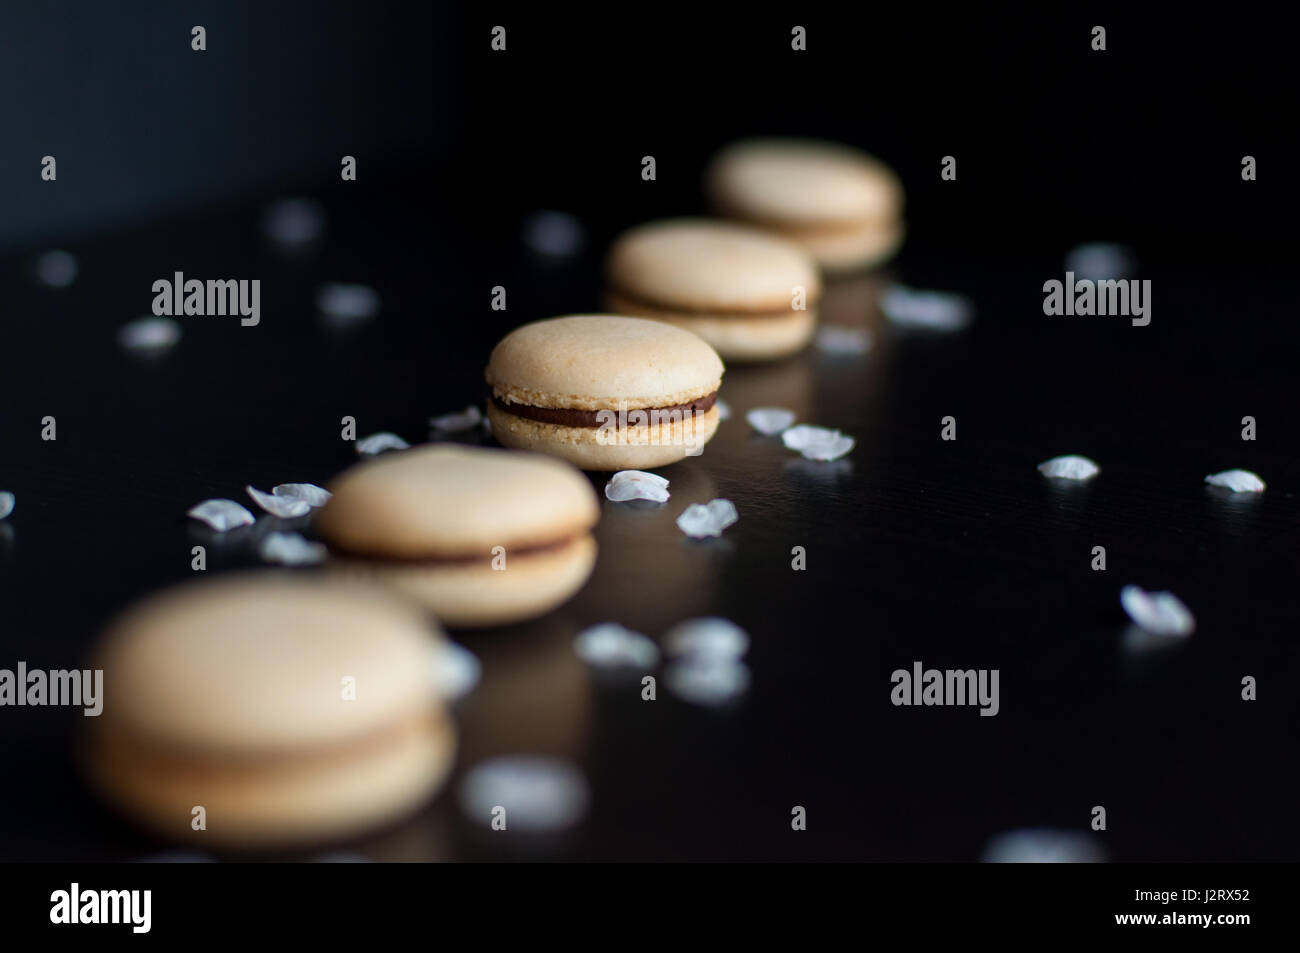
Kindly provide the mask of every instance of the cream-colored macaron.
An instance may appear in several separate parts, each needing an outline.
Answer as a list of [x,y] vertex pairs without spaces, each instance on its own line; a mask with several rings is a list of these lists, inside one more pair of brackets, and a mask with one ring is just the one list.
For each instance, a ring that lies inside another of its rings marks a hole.
[[708,169],[706,187],[716,213],[764,227],[806,247],[827,272],[844,272],[879,264],[895,254],[906,231],[902,222],[903,188],[894,172],[877,159],[847,145],[811,140],[785,139],[757,139],[732,144],[716,156]]
[[607,304],[616,312],[670,322],[700,335],[726,360],[757,361],[781,358],[802,349],[814,334],[822,283],[815,261],[799,246],[751,227],[707,219],[674,219],[645,224],[625,232],[612,246],[607,261]]
[[317,514],[316,528],[335,551],[334,566],[390,585],[423,604],[448,625],[473,626],[504,624],[544,614],[570,598],[587,580],[595,563],[596,543],[590,532],[599,518],[599,505],[589,480],[575,468],[550,456],[438,443],[393,453],[351,467],[328,485],[333,497]]
[[629,317],[594,315],[553,318],[527,324],[510,333],[493,349],[485,375],[493,394],[487,410],[495,437],[506,446],[547,452],[590,470],[644,469],[670,464],[700,452],[716,430],[719,418],[716,400],[724,367],[717,353],[702,338],[671,324]]
[[436,653],[445,644],[438,629],[419,611],[377,589],[270,571],[185,584],[145,599],[122,614],[106,631],[93,664],[104,672],[104,710],[87,732],[86,763],[93,784],[122,811],[161,835],[232,849],[288,848],[349,837],[412,814],[438,790],[453,761],[456,737],[435,680]]

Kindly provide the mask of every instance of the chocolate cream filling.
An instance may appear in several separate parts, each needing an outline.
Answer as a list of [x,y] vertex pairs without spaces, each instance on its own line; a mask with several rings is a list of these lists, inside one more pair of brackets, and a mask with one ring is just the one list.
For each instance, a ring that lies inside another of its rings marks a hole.
[[[737,318],[785,318],[797,312],[792,307],[777,309],[709,309],[693,308],[660,302],[625,290],[615,285],[610,285],[609,292],[613,295],[640,308],[639,314],[648,315],[659,314],[684,317]],[[813,296],[810,300],[810,305],[817,300],[819,296]]]
[[[547,408],[504,401],[493,394],[491,400],[500,410],[525,419],[562,426],[596,428],[608,425],[611,413],[616,415],[620,412],[614,409],[593,411],[565,408]],[[705,396],[686,403],[660,407],[628,409],[626,413],[631,414],[638,410],[643,411],[653,418],[653,414],[666,415],[671,419],[674,412],[680,412],[681,418],[705,413],[715,405],[718,396],[716,391]]]
[[[487,548],[481,553],[453,556],[397,556],[373,552],[354,551],[335,544],[330,544],[331,551],[334,555],[361,563],[436,567],[441,566],[470,566],[476,564],[490,564],[494,557]],[[520,557],[562,550],[587,534],[577,533],[554,541],[506,547],[508,557]]]

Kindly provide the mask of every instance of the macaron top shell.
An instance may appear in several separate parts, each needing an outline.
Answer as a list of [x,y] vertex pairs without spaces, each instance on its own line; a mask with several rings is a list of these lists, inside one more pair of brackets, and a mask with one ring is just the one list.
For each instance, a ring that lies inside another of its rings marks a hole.
[[806,300],[813,303],[821,294],[821,278],[813,258],[798,245],[752,227],[705,219],[674,219],[645,224],[627,231],[615,243],[606,262],[609,281],[617,290],[654,304],[674,306],[691,313],[791,311],[795,286],[805,289]]
[[587,315],[546,319],[521,326],[501,340],[491,354],[485,377],[495,394],[506,401],[540,407],[585,410],[654,408],[680,405],[714,393],[720,386],[724,365],[715,351],[702,339],[688,331],[662,322],[630,317]]
[[333,497],[319,513],[316,526],[329,542],[352,553],[399,558],[490,558],[493,547],[520,548],[554,544],[589,531],[599,518],[599,505],[589,480],[574,466],[544,454],[440,444],[391,453],[353,466],[329,484]]
[[715,202],[728,212],[752,220],[796,228],[897,217],[901,210],[904,192],[896,175],[887,166],[863,152],[841,144],[813,140],[763,139],[743,141],[727,148],[714,159],[708,174],[708,188]]
[[[421,613],[368,587],[272,572],[238,575],[173,587],[132,606],[109,627],[94,665],[105,673],[103,721],[161,748],[255,755],[298,752],[364,739],[428,711],[438,702],[433,665],[442,632]],[[355,679],[355,701],[344,698],[345,677]]]

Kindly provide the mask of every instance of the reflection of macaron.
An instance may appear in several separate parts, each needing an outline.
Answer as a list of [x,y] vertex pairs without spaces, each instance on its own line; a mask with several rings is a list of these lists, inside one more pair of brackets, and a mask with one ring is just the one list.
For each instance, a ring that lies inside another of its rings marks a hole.
[[487,410],[495,437],[506,446],[548,452],[591,470],[643,469],[670,464],[700,451],[716,430],[719,419],[716,400],[724,367],[716,352],[698,336],[668,324],[632,318],[605,316],[572,316],[533,322],[511,332],[493,350],[485,375],[493,394]]
[[187,584],[152,597],[128,610],[106,632],[95,665],[104,671],[104,708],[88,732],[87,763],[93,783],[122,810],[165,836],[242,849],[290,847],[344,837],[399,819],[422,805],[442,783],[455,753],[454,729],[437,694],[433,665],[440,640],[421,613],[374,590],[270,573]]
[[670,322],[700,335],[728,360],[766,360],[785,356],[805,347],[815,329],[822,281],[811,257],[798,246],[750,227],[701,219],[679,219],[646,224],[628,231],[614,243],[607,260],[608,304],[614,311]]
[[904,230],[901,218],[904,191],[896,175],[885,164],[851,147],[828,142],[774,139],[741,141],[722,151],[711,164],[706,181],[711,203],[719,214],[763,226],[805,246],[827,271],[840,272],[879,264],[893,255],[902,241]]
[[389,585],[424,604],[448,625],[494,625],[542,615],[571,597],[589,578],[597,547],[590,531],[600,517],[598,503],[590,482],[573,467],[547,456],[442,444],[398,452],[356,465],[330,483],[331,499],[319,512],[316,527],[340,557],[334,564]]

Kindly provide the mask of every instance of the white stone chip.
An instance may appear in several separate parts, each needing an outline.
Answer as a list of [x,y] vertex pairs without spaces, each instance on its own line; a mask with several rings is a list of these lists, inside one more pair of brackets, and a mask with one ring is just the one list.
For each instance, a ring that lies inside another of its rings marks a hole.
[[380,310],[380,296],[376,290],[366,285],[339,283],[326,283],[317,292],[317,306],[321,313],[335,322],[348,324],[373,318]]
[[0,521],[9,516],[14,510],[16,503],[16,498],[14,493],[7,491],[0,491]]
[[1262,492],[1266,485],[1258,475],[1250,471],[1234,469],[1206,476],[1204,481],[1213,486],[1226,488],[1236,493],[1255,493]]
[[1130,248],[1119,244],[1100,242],[1080,244],[1066,253],[1064,267],[1078,279],[1094,281],[1128,279],[1136,271],[1134,251]]
[[1170,592],[1147,592],[1135,585],[1127,585],[1121,590],[1120,599],[1122,606],[1134,623],[1151,634],[1169,636],[1188,636],[1195,630],[1195,619],[1186,605]]
[[855,439],[836,430],[809,425],[799,425],[783,431],[782,440],[787,448],[798,452],[807,459],[818,461],[833,461],[849,453],[855,445]]
[[305,500],[263,492],[249,485],[245,488],[249,496],[265,511],[278,518],[285,519],[290,519],[302,516],[309,512],[311,508],[310,504]]
[[673,656],[689,656],[698,661],[738,661],[748,652],[750,639],[746,631],[728,619],[717,617],[702,617],[682,622],[670,629],[664,639],[666,650]]
[[259,554],[264,561],[277,563],[289,566],[316,565],[325,561],[329,552],[323,543],[311,541],[296,533],[272,532],[265,537],[259,547]]
[[274,496],[305,501],[312,508],[322,507],[332,498],[332,494],[327,490],[311,483],[289,483],[275,486],[272,491]]
[[665,682],[670,692],[686,701],[696,704],[712,706],[724,705],[744,694],[748,690],[751,680],[750,671],[744,663],[724,660],[699,660],[687,658],[669,665],[664,674]]
[[716,499],[706,504],[692,504],[677,518],[676,523],[683,533],[694,538],[717,537],[727,528],[739,520],[735,505],[728,499]]
[[484,416],[477,406],[470,405],[466,407],[463,411],[450,413],[431,418],[427,421],[433,429],[442,433],[459,433],[475,429],[484,422]]
[[360,455],[375,455],[386,451],[407,449],[411,446],[398,435],[390,432],[380,432],[361,439],[356,442],[356,452]]
[[944,292],[915,290],[901,285],[892,285],[883,292],[880,299],[881,309],[889,320],[900,327],[945,331],[959,330],[967,326],[973,318],[973,306],[965,296]]
[[714,403],[717,408],[720,422],[730,419],[732,415],[732,410],[729,404],[719,399]]
[[586,242],[585,231],[580,221],[574,216],[568,213],[550,210],[543,210],[534,213],[527,218],[523,225],[522,235],[525,245],[535,253],[555,257],[569,257],[580,253]]
[[763,434],[769,436],[776,435],[791,426],[796,419],[796,414],[789,409],[770,407],[762,407],[749,410],[746,414],[746,419],[753,428]]
[[117,335],[119,344],[127,350],[141,352],[158,352],[171,348],[180,340],[182,332],[180,323],[169,317],[146,316],[127,323],[120,328]]
[[515,755],[496,757],[475,765],[467,774],[459,790],[461,808],[469,819],[489,828],[500,815],[498,808],[504,808],[505,830],[532,833],[556,831],[571,827],[586,813],[590,800],[589,787],[583,774],[568,761],[537,755]]
[[990,841],[980,859],[984,863],[1105,863],[1105,852],[1086,834],[1074,831],[1037,828],[1017,830],[999,834]]
[[1099,473],[1099,468],[1096,463],[1089,458],[1077,455],[1065,455],[1052,458],[1038,465],[1037,469],[1045,476],[1051,478],[1074,480],[1085,480],[1090,479]]
[[470,693],[480,681],[482,668],[479,659],[470,651],[458,643],[448,641],[437,645],[434,651],[434,680],[440,694],[445,698],[453,701]]
[[815,345],[822,352],[839,356],[857,356],[867,353],[872,348],[874,341],[872,333],[865,328],[831,325],[822,325],[816,334]]
[[605,495],[608,500],[615,502],[635,500],[647,500],[659,503],[666,502],[670,497],[668,480],[656,474],[638,470],[625,470],[615,473],[605,486]]
[[276,200],[266,210],[262,223],[264,233],[273,241],[282,245],[292,246],[309,244],[321,236],[325,225],[325,214],[321,203],[311,199],[291,197]]
[[620,668],[652,669],[658,664],[660,653],[657,645],[645,635],[628,629],[616,623],[609,622],[592,626],[579,633],[574,640],[574,652],[585,662],[594,667],[611,669]]
[[199,504],[188,511],[187,516],[201,520],[217,532],[223,532],[254,523],[255,519],[250,511],[235,501],[227,499],[210,499]]
[[72,285],[78,276],[79,267],[77,258],[70,253],[60,250],[52,250],[43,253],[37,257],[35,264],[36,277],[41,283],[49,287],[63,288]]

